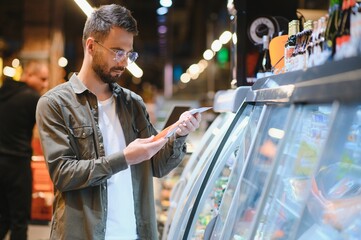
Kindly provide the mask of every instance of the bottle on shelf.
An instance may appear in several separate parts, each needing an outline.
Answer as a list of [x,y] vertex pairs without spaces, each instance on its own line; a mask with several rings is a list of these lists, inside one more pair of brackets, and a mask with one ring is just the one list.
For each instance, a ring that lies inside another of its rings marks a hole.
[[315,67],[316,66],[323,64],[326,60],[326,57],[324,57],[324,53],[323,51],[325,44],[325,33],[326,27],[328,20],[328,15],[327,15],[318,19],[316,34],[316,41],[314,44],[314,51],[313,56],[314,54],[313,61],[314,59],[313,63]]
[[343,0],[341,10],[341,17],[339,23],[338,30],[336,34],[336,52],[339,51],[343,44],[349,42],[350,38],[350,23],[351,5],[351,1],[349,0]]
[[359,0],[357,0],[352,10],[351,18],[350,23],[350,29],[351,41],[350,39],[353,48],[355,49],[357,55],[361,53],[361,1]]
[[266,77],[267,76],[272,75],[272,68],[269,49],[270,36],[268,35],[264,35],[263,38],[263,47],[262,64],[262,69]]
[[336,49],[336,37],[339,30],[339,21],[341,13],[341,6],[342,0],[332,0],[330,1],[329,12],[329,18],[327,22],[327,26],[325,32],[325,42],[323,50],[324,55],[326,59],[327,60],[331,60],[335,53]]
[[258,69],[256,79],[272,75],[272,68],[270,55],[269,48],[270,36],[266,35],[264,35],[262,39],[263,47],[262,46],[262,51],[259,57],[258,65]]
[[304,23],[302,41],[302,45],[300,50],[298,64],[298,69],[306,69],[308,65],[308,63],[307,62],[309,57],[308,50],[311,46],[312,35],[313,29],[313,22],[312,20],[308,20]]
[[285,67],[285,72],[287,72],[292,71],[293,67],[293,59],[292,55],[295,49],[296,43],[296,38],[297,34],[299,31],[299,21],[297,20],[291,20],[293,21],[289,22],[288,33],[288,39],[285,45],[284,61]]
[[336,37],[336,48],[334,58],[336,60],[357,55],[357,48],[353,41],[351,41],[351,16],[357,14],[354,10],[356,4],[356,0],[343,0],[342,7],[341,18],[339,22],[338,31]]
[[291,63],[292,63],[290,71],[298,70],[299,68],[299,59],[301,52],[302,43],[303,39],[303,33],[304,32],[300,31],[296,34],[296,43],[293,51],[291,57]]
[[314,60],[315,54],[315,50],[317,42],[318,26],[318,20],[317,22],[316,20],[312,22],[312,32],[310,38],[309,43],[307,47],[306,56],[307,60],[306,62],[307,68],[315,66]]

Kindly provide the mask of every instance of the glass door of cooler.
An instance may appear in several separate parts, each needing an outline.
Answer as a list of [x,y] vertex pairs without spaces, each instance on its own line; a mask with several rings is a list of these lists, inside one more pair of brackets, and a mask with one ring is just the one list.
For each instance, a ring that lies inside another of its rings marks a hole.
[[185,190],[187,184],[193,185],[190,182],[194,181],[199,174],[198,170],[202,169],[201,165],[204,165],[204,161],[214,150],[222,139],[230,124],[233,120],[236,114],[231,112],[224,112],[219,114],[208,128],[203,137],[201,141],[200,146],[196,148],[196,151],[192,153],[179,179],[176,184],[172,190],[170,198],[170,205],[167,211],[167,219],[163,231],[162,238],[163,240],[167,239],[169,229],[171,224],[173,220],[174,215],[182,194]]
[[239,175],[241,171],[252,141],[257,131],[258,124],[261,120],[265,109],[264,105],[247,105],[247,106],[243,114],[239,117],[230,134],[225,141],[224,147],[220,149],[219,157],[215,156],[213,160],[215,164],[213,168],[207,169],[210,172],[209,179],[205,179],[203,185],[204,189],[196,193],[198,201],[193,200],[194,204],[190,205],[188,212],[193,211],[189,218],[187,217],[180,229],[185,231],[179,235],[184,235],[183,239],[203,239],[206,228],[213,218],[217,216],[218,208],[221,203],[223,197],[223,193],[228,183],[229,178],[233,174]]
[[236,114],[231,112],[224,112],[220,113],[208,128],[201,140],[200,144],[192,154],[187,163],[182,173],[182,178],[189,179],[191,174],[192,174],[195,167],[205,152],[205,151],[210,149],[214,149],[214,144],[219,143],[222,139],[224,135],[234,118]]
[[242,173],[238,172],[234,172],[231,176],[227,187],[225,191],[216,221],[211,235],[211,239],[229,239],[232,232],[231,226],[237,221],[236,228],[242,228],[242,232],[240,235],[247,235],[250,231],[251,224],[254,214],[258,209],[258,204],[266,182],[273,168],[275,156],[277,152],[279,142],[283,138],[285,129],[285,124],[291,108],[283,105],[270,105],[267,108],[261,122],[254,141],[247,157],[247,162],[244,167]]
[[200,157],[197,163],[193,169],[190,169],[188,178],[185,183],[185,185],[181,191],[179,191],[179,198],[173,207],[174,211],[172,219],[167,227],[169,230],[164,234],[164,238],[169,239],[173,239],[174,234],[178,234],[179,230],[178,226],[184,219],[186,214],[184,211],[188,208],[190,203],[190,199],[194,196],[199,189],[200,185],[203,180],[207,168],[208,168],[210,160],[212,159],[219,145],[231,124],[236,116],[236,114],[230,112],[223,115],[222,125],[212,130],[212,134],[215,136],[209,138],[210,142],[204,145],[204,151],[196,157]]
[[325,104],[323,105],[296,105],[295,110],[292,114],[292,117],[286,127],[287,131],[278,151],[275,162],[276,166],[269,180],[269,185],[266,189],[264,197],[261,202],[260,210],[256,213],[251,233],[245,234],[240,223],[242,219],[236,222],[232,234],[232,239],[291,239],[299,223],[303,211],[305,207],[306,201],[311,185],[311,177],[315,170],[330,130],[331,123],[335,116],[336,105]]
[[301,223],[296,234],[296,239],[301,240],[311,239],[326,240],[335,240],[344,239],[355,240],[361,238],[361,105],[341,105],[326,144],[326,147],[321,157],[319,165],[312,180],[312,185],[311,192],[307,201],[307,206],[301,219]]

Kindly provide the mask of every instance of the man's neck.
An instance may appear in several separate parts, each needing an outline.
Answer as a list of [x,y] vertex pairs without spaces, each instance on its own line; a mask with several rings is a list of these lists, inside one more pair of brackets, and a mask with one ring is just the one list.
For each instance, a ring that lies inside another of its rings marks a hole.
[[97,76],[93,74],[90,74],[84,71],[80,71],[78,75],[78,77],[89,90],[94,94],[95,94],[98,100],[103,101],[110,98],[112,94],[110,89],[109,84],[105,83]]

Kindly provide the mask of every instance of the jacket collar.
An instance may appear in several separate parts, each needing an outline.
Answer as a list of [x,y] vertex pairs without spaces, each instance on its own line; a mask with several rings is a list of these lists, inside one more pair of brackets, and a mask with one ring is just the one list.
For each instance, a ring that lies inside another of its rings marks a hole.
[[80,94],[88,90],[87,88],[77,76],[75,72],[71,77],[69,81],[69,82],[71,85],[73,89],[76,94]]
[[[83,83],[77,76],[75,72],[71,77],[69,81],[76,94],[80,94],[88,90],[86,86]],[[122,91],[120,86],[116,83],[111,83],[110,86],[114,95],[119,95],[121,92]]]

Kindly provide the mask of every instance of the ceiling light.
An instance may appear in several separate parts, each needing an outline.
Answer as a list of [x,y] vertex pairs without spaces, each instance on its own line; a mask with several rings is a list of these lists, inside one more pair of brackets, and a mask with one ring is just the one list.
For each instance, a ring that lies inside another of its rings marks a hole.
[[85,0],[74,0],[76,3],[86,15],[88,18],[94,10],[89,3]]
[[161,7],[157,9],[157,14],[160,15],[164,15],[168,13],[168,8],[164,7]]
[[214,56],[214,52],[212,50],[208,49],[203,53],[203,58],[206,60],[211,60]]
[[167,8],[172,6],[172,0],[160,0],[160,5],[164,7],[168,7]]
[[216,41],[215,39],[211,45],[211,49],[215,52],[218,52],[221,48],[222,47],[222,43],[217,39]]

